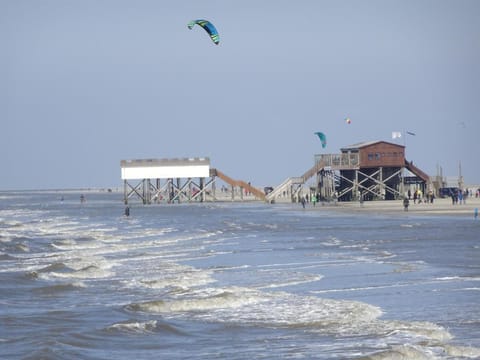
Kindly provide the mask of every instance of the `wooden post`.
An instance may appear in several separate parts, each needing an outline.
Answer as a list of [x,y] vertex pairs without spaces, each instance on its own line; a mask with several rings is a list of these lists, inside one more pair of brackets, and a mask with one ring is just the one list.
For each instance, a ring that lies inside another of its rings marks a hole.
[[124,180],[124,204],[127,205],[128,203],[128,197],[127,184],[127,180]]
[[212,193],[213,201],[216,201],[216,185],[215,181],[212,181]]
[[177,186],[177,202],[180,203],[181,195],[181,182],[180,178],[175,179],[177,180]]

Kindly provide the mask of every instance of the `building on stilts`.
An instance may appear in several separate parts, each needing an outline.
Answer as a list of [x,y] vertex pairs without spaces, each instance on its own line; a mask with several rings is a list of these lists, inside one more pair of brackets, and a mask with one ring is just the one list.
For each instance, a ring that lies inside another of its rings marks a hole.
[[[383,141],[363,142],[342,148],[340,154],[318,154],[314,156],[314,166],[298,177],[291,177],[287,179],[266,196],[267,201],[273,202],[284,198],[286,193],[289,201],[296,202],[305,196],[311,197],[315,195],[319,201],[391,200],[404,198],[409,190],[420,189],[423,194],[432,187],[429,176],[405,158],[405,146]],[[310,179],[315,179],[315,184],[305,189],[306,184]]]
[[[234,201],[248,199],[256,199],[265,200],[265,194],[247,182],[233,179],[217,169],[211,167],[209,157],[196,157],[194,158],[150,159],[120,160],[121,171],[121,177],[124,183],[124,203],[128,204],[129,200],[133,198],[139,199],[144,204],[165,203],[202,202],[206,201],[229,200]],[[222,194],[217,193],[216,184],[219,179],[230,188]]]
[[342,148],[340,154],[325,154],[315,155],[315,166],[317,170],[317,187],[321,198],[328,199],[334,198],[340,201],[371,200],[392,200],[404,198],[409,188],[419,189],[425,194],[430,184],[429,176],[405,158],[405,146],[384,141],[371,141],[356,144]]

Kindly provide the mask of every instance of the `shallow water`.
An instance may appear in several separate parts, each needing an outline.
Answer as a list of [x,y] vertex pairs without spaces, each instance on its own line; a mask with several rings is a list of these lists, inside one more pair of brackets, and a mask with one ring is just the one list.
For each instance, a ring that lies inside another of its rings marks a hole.
[[30,359],[147,359],[152,358],[205,359],[300,358],[330,359],[449,358],[480,358],[480,223],[471,218],[422,216],[401,213],[396,217],[367,214],[339,213],[328,207],[304,210],[294,204],[272,206],[261,203],[220,203],[153,205],[131,204],[131,217],[124,217],[121,195],[114,193],[87,193],[87,202],[81,205],[77,192],[2,192],[0,196],[0,357]]

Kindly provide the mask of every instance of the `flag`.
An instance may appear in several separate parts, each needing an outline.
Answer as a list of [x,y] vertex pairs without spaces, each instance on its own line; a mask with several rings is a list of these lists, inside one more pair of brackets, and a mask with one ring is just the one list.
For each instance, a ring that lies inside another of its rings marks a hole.
[[395,131],[396,132],[392,132],[392,139],[401,138],[402,135],[401,132]]

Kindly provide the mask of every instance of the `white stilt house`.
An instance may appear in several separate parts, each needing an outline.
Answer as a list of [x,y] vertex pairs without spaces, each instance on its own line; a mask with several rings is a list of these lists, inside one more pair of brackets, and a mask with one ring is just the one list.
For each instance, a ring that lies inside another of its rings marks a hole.
[[144,204],[163,201],[170,202],[193,201],[191,200],[205,201],[205,192],[208,186],[213,183],[213,179],[205,180],[210,177],[210,158],[199,158],[163,159],[148,159],[126,160],[121,160],[121,177],[124,182],[124,201],[127,205],[129,198],[136,196],[142,200]]

